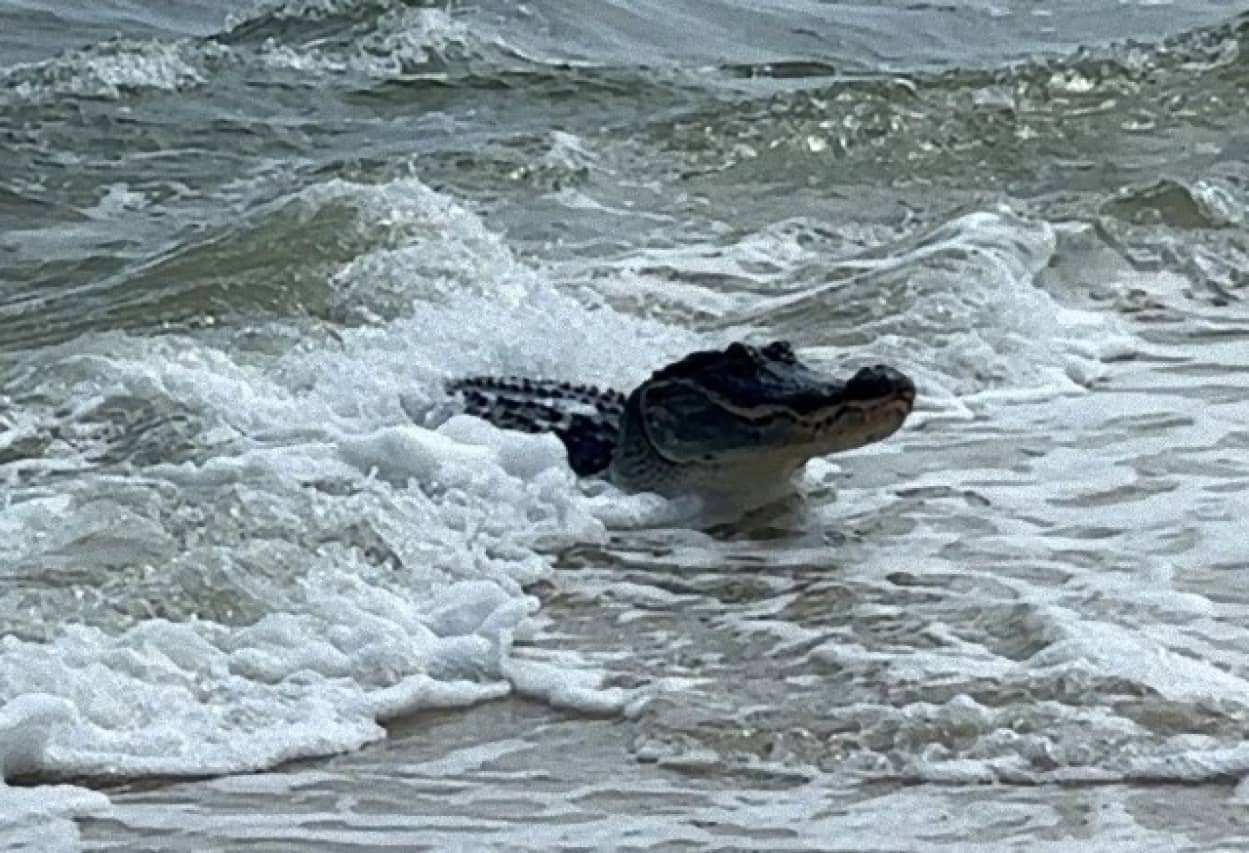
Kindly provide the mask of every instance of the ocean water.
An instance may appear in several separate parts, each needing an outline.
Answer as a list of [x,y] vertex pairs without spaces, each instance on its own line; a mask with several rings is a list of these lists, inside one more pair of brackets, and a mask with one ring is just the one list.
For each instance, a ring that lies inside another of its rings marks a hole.
[[[304,0],[193,2],[19,0],[0,7],[0,842],[8,850],[740,850],[1238,850],[1249,841],[1249,200],[1249,7],[1221,2],[1129,0],[912,4],[758,0],[679,2]],[[509,434],[449,413],[441,382],[460,373],[523,373],[627,388],[691,349],[779,337],[833,371],[885,360],[917,379],[919,409],[888,442],[809,464],[791,500],[710,524],[694,505],[575,480],[554,437]]]

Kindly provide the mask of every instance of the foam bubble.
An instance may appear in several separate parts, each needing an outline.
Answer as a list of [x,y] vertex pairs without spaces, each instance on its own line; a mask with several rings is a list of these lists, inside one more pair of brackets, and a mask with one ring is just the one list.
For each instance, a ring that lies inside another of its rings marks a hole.
[[108,220],[125,211],[144,209],[148,204],[148,198],[144,193],[131,189],[126,183],[118,183],[108,187],[98,202],[93,206],[84,210],[84,215],[94,219]]
[[635,708],[639,697],[638,691],[615,687],[604,687],[602,673],[582,671],[539,661],[514,658],[507,662],[506,672],[510,682],[519,694],[543,701],[555,707],[567,708],[591,714],[617,714],[632,704]]
[[32,693],[19,696],[0,707],[0,777],[7,780],[19,775],[29,774],[38,769],[52,729],[75,721],[77,711],[72,704],[58,697]]

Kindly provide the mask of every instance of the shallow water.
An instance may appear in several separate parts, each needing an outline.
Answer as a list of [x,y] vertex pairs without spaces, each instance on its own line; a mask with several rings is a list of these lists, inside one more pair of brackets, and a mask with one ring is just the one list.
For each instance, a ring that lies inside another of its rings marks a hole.
[[[1239,849],[1249,759],[1249,548],[1242,523],[1249,508],[1249,139],[1244,128],[1246,22],[1220,3],[928,4],[423,4],[310,0],[253,5],[20,3],[0,10],[0,603],[0,744],[4,842],[12,849],[343,849],[380,847],[722,849]],[[917,379],[920,407],[902,432],[880,445],[809,465],[792,500],[710,527],[688,505],[575,481],[554,438],[510,435],[447,416],[441,381],[459,373],[517,372],[627,387],[692,348],[789,337],[809,360],[839,372],[886,360]]]

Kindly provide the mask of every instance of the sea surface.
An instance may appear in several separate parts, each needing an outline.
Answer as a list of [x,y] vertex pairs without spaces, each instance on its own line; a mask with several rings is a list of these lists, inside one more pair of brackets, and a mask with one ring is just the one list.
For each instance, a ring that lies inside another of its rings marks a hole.
[[[1196,0],[972,0],[956,3],[807,0],[263,0],[9,0],[0,11],[0,850],[121,851],[579,850],[1150,851],[1249,850],[1249,3]],[[463,373],[518,373],[628,388],[691,349],[790,338],[806,360],[837,373],[885,361],[916,378],[919,407],[902,431],[879,445],[809,464],[792,499],[711,524],[694,501],[628,494],[571,476],[555,438],[507,433],[450,413],[442,382]]]

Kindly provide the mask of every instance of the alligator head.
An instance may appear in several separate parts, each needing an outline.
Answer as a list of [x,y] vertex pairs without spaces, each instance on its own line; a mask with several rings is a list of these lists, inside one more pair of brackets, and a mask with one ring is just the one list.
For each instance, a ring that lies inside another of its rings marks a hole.
[[[657,458],[684,472],[668,471],[674,482],[698,478],[696,468],[718,472],[713,479],[739,479],[750,471],[786,478],[812,457],[859,447],[885,438],[897,430],[911,411],[917,389],[903,373],[884,365],[863,368],[843,382],[802,364],[786,341],[776,341],[760,348],[735,342],[722,351],[699,351],[656,372],[630,396],[624,429],[641,434],[622,437],[622,444],[643,437]],[[630,477],[627,446],[613,469],[615,479],[634,482],[640,488],[654,488],[657,471],[640,478]],[[738,482],[740,487],[749,488],[750,482]]]

